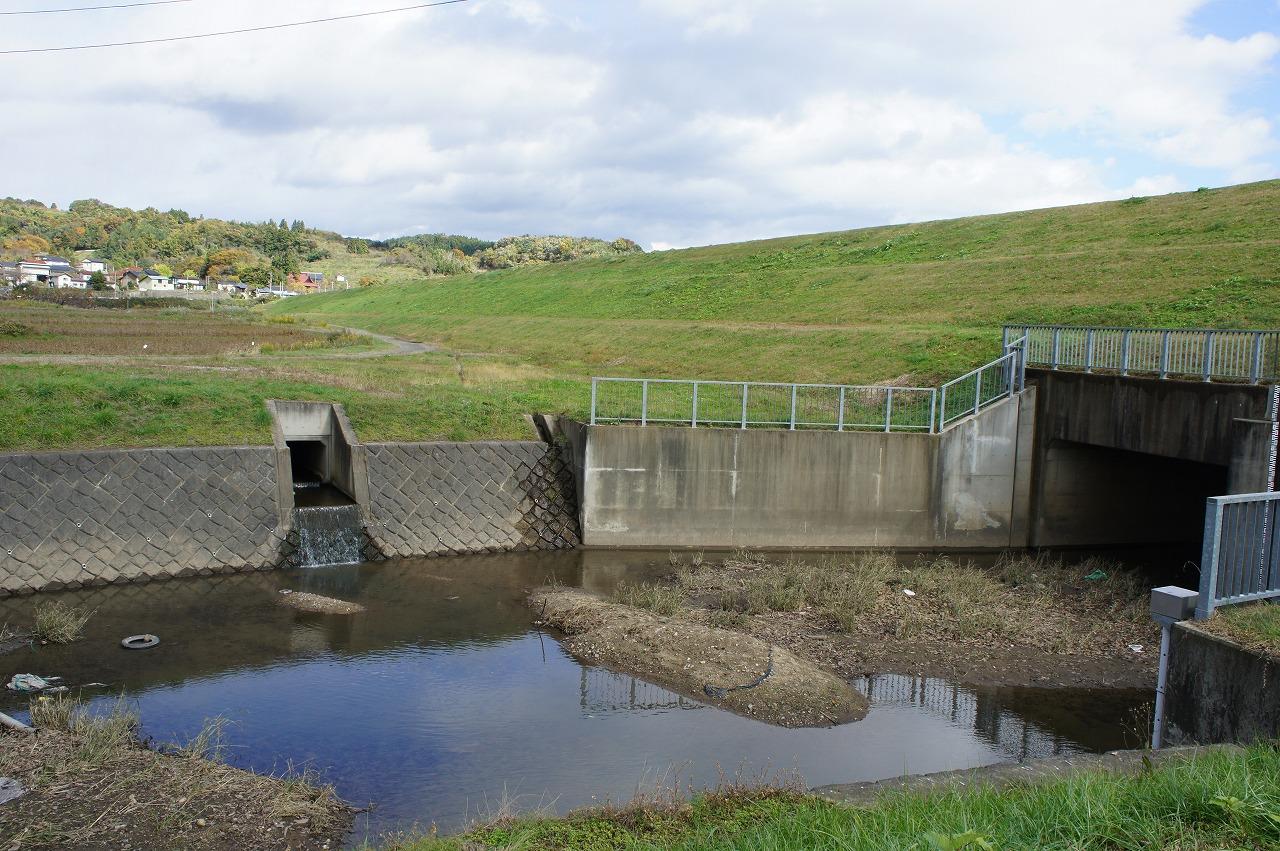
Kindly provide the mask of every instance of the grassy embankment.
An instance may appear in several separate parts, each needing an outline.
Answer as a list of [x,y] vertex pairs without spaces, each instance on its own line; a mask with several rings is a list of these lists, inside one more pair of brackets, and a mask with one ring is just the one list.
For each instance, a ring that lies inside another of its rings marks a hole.
[[[997,352],[999,326],[1007,320],[1225,326],[1280,326],[1280,180],[1230,188],[1119,202],[816,235],[409,282],[293,299],[267,307],[268,315],[363,328],[441,344],[444,353],[362,360],[304,350],[271,352],[204,333],[206,317],[175,318],[175,339],[188,339],[174,351],[141,350],[142,337],[124,330],[124,343],[140,352],[111,362],[0,366],[0,401],[10,415],[0,449],[266,442],[270,433],[261,400],[272,397],[325,399],[344,403],[364,440],[509,438],[531,436],[521,414],[532,411],[586,413],[590,374],[775,380],[926,383],[963,372]],[[40,353],[87,351],[69,335],[39,340]],[[0,332],[0,354],[23,352],[21,328],[10,339]]]
[[591,374],[771,380],[878,382],[909,374],[919,381],[954,376],[997,352],[999,325],[1009,321],[1195,326],[1274,326],[1280,323],[1280,180],[1236,187],[1125,201],[707,247],[610,260],[528,267],[465,278],[436,279],[291,300],[269,310],[365,327],[463,350],[507,353],[562,375],[581,377]]
[[1045,784],[947,791],[928,795],[892,792],[866,808],[844,806],[785,790],[733,791],[699,797],[690,804],[638,805],[623,809],[586,811],[563,819],[508,819],[455,838],[408,840],[393,846],[401,851],[446,851],[479,848],[518,848],[522,851],[634,849],[741,849],[745,851],[931,849],[1232,849],[1275,848],[1280,841],[1280,751],[1266,744],[1240,752],[1213,752],[1157,765],[1135,776],[1091,773]]

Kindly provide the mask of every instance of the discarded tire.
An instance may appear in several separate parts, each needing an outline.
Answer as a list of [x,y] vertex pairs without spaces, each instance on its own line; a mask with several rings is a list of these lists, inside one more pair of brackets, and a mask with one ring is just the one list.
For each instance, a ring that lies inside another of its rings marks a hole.
[[148,634],[127,637],[121,641],[121,645],[127,649],[145,649],[153,647],[159,644],[160,640],[157,636]]

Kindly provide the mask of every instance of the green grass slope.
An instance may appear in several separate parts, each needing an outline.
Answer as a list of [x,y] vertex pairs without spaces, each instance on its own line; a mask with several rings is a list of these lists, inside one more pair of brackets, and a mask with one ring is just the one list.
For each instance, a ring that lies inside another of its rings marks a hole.
[[910,374],[923,381],[966,371],[997,350],[999,325],[1010,321],[1187,326],[1277,326],[1280,318],[1280,180],[1233,187],[1088,205],[866,229],[510,270],[465,277],[415,281],[290,300],[270,309],[441,343],[455,350],[506,353],[567,376],[596,374],[777,380],[875,382]]

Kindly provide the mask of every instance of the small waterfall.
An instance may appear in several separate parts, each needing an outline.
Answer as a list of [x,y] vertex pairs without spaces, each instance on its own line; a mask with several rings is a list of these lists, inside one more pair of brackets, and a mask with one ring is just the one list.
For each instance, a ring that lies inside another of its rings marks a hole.
[[298,558],[300,567],[356,564],[363,561],[363,527],[359,507],[355,505],[304,507],[295,508],[293,513],[295,525],[299,535]]

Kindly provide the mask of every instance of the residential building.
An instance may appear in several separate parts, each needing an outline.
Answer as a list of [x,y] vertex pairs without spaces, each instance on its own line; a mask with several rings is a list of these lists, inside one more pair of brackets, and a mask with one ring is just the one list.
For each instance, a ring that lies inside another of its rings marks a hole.
[[173,278],[173,287],[178,290],[199,291],[204,291],[205,287],[203,280],[193,278]]
[[90,258],[86,258],[79,261],[78,268],[83,272],[91,274],[95,272],[101,272],[105,274],[107,270],[107,264],[101,260]]
[[119,271],[116,278],[121,288],[125,289],[136,288],[141,280],[144,271],[139,267],[128,267]]
[[139,290],[144,292],[165,291],[171,291],[175,289],[173,279],[153,269],[145,269],[138,278],[137,285]]

